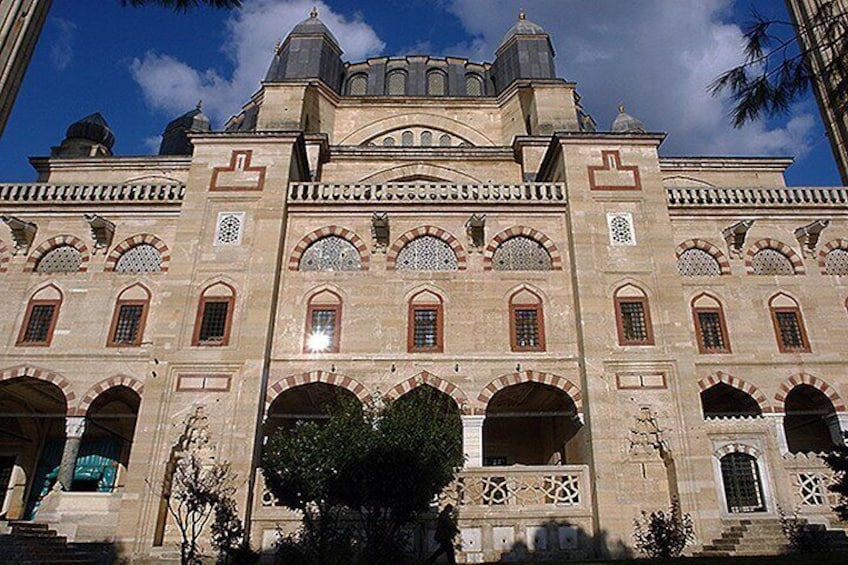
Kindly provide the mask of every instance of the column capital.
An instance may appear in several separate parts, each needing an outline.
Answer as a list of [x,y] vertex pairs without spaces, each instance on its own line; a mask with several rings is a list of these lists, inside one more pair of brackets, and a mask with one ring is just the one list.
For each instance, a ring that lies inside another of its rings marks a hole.
[[80,439],[84,435],[87,421],[85,417],[79,416],[66,416],[65,429],[66,437],[69,438]]
[[485,420],[485,415],[461,415],[463,427],[482,427]]

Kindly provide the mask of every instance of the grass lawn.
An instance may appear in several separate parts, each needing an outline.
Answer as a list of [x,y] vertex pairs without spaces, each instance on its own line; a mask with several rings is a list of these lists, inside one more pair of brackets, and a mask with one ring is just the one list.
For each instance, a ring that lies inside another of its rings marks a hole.
[[[848,553],[837,553],[792,554],[780,556],[742,557],[718,557],[680,558],[666,561],[642,559],[632,559],[616,561],[543,561],[547,565],[586,565],[603,563],[618,565],[647,565],[651,564],[676,565],[680,564],[715,565],[822,565],[848,563]],[[536,561],[534,562],[510,562],[516,565],[529,565],[543,562]],[[504,561],[494,563],[505,563]],[[488,565],[496,565],[492,563]]]

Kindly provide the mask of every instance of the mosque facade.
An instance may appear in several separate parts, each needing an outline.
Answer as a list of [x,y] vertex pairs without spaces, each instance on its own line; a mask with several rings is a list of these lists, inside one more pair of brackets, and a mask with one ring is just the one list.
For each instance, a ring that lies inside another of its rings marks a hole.
[[461,416],[466,464],[443,499],[458,507],[463,563],[496,560],[505,555],[618,556],[633,550],[633,520],[640,512],[667,509],[674,497],[693,518],[699,552],[735,527],[773,531],[781,507],[826,527],[837,528],[828,470],[817,455],[843,443],[848,427],[848,188],[786,187],[784,172],[792,160],[772,157],[669,157],[658,154],[664,137],[621,109],[610,129],[600,128],[583,108],[575,84],[556,76],[553,47],[546,30],[522,16],[505,35],[492,63],[415,55],[346,62],[335,37],[314,12],[275,48],[267,76],[251,99],[218,131],[198,107],[167,125],[158,156],[114,156],[114,134],[99,113],[81,119],[47,157],[33,157],[37,183],[0,183],[0,279],[4,289],[0,323],[0,494],[4,519],[46,522],[72,540],[114,540],[138,559],[173,555],[177,535],[167,515],[167,473],[176,451],[197,442],[218,461],[229,461],[240,478],[237,502],[255,546],[272,547],[278,528],[291,529],[298,521],[265,490],[258,462],[265,436],[294,419],[320,418],[334,397],[398,399],[428,386]]

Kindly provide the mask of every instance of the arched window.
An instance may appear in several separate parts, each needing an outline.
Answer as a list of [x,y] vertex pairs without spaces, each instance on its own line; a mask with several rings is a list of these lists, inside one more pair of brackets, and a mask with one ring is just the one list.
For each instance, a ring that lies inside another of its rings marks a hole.
[[832,402],[822,391],[808,384],[798,384],[786,396],[784,407],[784,429],[789,451],[793,453],[818,453],[831,451],[835,446],[834,438],[841,438],[838,421],[834,421],[835,433],[832,433],[828,420],[836,412]]
[[48,285],[38,291],[30,298],[16,344],[20,346],[50,346],[63,297],[61,291],[53,285]]
[[409,147],[413,146],[414,142],[414,134],[410,131],[404,131],[401,135],[401,145],[404,147]]
[[304,353],[335,353],[339,351],[342,305],[342,298],[337,294],[329,290],[325,290],[317,293],[309,298],[306,317],[306,328],[304,344]]
[[704,418],[758,417],[762,415],[762,409],[756,400],[746,392],[723,382],[719,382],[704,390],[700,394]]
[[331,235],[320,239],[311,244],[304,252],[299,263],[299,270],[304,271],[356,271],[362,269],[362,263],[359,251],[354,244],[344,238],[335,235]]
[[720,461],[721,470],[726,502],[728,511],[732,513],[740,513],[761,512],[766,510],[758,462],[755,457],[746,453],[734,452],[723,456]]
[[550,255],[543,245],[534,239],[526,236],[515,236],[501,243],[494,252],[492,258],[492,266],[493,270],[510,271],[520,270],[529,271],[543,271],[552,270],[552,260]]
[[706,294],[701,294],[693,299],[691,306],[695,329],[698,342],[699,352],[703,354],[716,353],[727,353],[731,352],[722,305],[717,299]]
[[444,134],[440,136],[439,145],[442,147],[448,147],[452,146],[452,139],[450,135]]
[[423,235],[407,243],[398,254],[395,264],[396,270],[403,271],[453,271],[458,269],[458,264],[456,254],[449,244],[440,238],[430,235]]
[[784,254],[778,250],[769,248],[765,248],[760,250],[754,254],[751,260],[751,267],[753,275],[795,275],[795,269],[790,259]]
[[114,270],[117,272],[128,273],[153,272],[158,272],[161,270],[162,258],[161,252],[153,245],[146,243],[140,243],[123,253],[117,262]]
[[542,299],[532,291],[525,289],[521,289],[513,294],[510,298],[510,339],[512,351],[545,351],[545,338],[543,308]]
[[471,73],[473,74],[467,74],[465,78],[466,92],[468,96],[483,96],[483,80],[479,75]]
[[651,321],[650,310],[647,296],[641,289],[633,285],[627,284],[616,291],[614,299],[619,345],[654,345]]
[[687,250],[680,254],[677,264],[678,270],[681,276],[686,277],[716,277],[721,275],[721,269],[720,265],[714,256],[702,249],[694,248]]
[[107,346],[117,347],[136,346],[141,345],[150,299],[149,291],[141,285],[133,285],[120,293],[117,299],[107,341]]
[[446,94],[447,76],[443,71],[437,70],[431,70],[427,72],[426,81],[427,95],[432,96],[442,96]]
[[389,136],[383,139],[383,146],[386,147],[391,147],[395,146],[395,142],[394,138]]
[[408,318],[408,352],[442,352],[444,347],[443,326],[443,302],[440,296],[430,291],[424,290],[413,296],[409,301]]
[[82,263],[82,255],[78,249],[71,245],[60,245],[47,252],[39,261],[34,271],[41,273],[71,273],[79,271]]
[[401,96],[406,94],[406,74],[402,69],[388,72],[387,81],[387,94],[390,96]]
[[829,275],[848,275],[848,250],[839,248],[829,251],[825,257],[825,273]]
[[432,132],[428,131],[422,131],[420,138],[421,142],[421,146],[427,147],[432,146]]
[[811,352],[800,308],[794,299],[784,294],[778,294],[771,298],[769,305],[779,351],[783,353],[796,353]]
[[361,73],[353,76],[349,79],[348,84],[347,94],[353,96],[363,96],[367,94],[368,79],[366,74]]
[[199,303],[192,344],[196,346],[227,346],[229,341],[235,298],[235,290],[225,283],[217,283],[208,287],[202,292]]

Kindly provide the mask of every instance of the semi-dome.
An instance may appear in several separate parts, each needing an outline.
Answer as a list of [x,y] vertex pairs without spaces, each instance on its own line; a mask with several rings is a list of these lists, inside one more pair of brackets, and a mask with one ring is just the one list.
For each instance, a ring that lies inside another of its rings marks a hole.
[[115,142],[115,137],[104,117],[98,111],[77,121],[70,125],[66,133],[66,139],[77,139],[86,140],[98,143],[111,150]]
[[519,14],[519,19],[506,33],[501,41],[501,45],[505,44],[508,40],[517,35],[547,35],[544,29],[539,25],[527,19],[524,11],[522,10]]
[[647,133],[647,130],[643,122],[632,116],[625,111],[623,104],[619,104],[619,112],[612,124],[611,128],[611,132],[616,133]]

